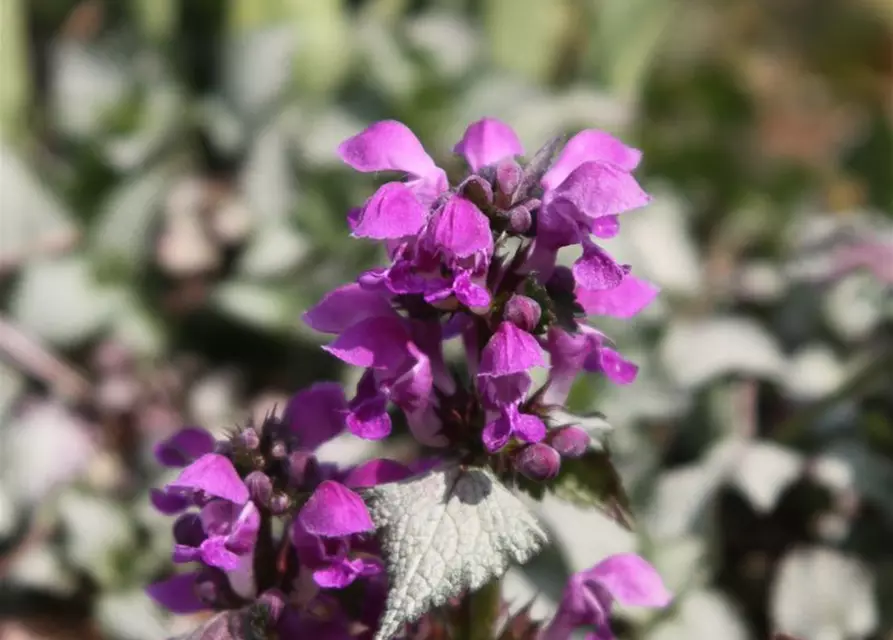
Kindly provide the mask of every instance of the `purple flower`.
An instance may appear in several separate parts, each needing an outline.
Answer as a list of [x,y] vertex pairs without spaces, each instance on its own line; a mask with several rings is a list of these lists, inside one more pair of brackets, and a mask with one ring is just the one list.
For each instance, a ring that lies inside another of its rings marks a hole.
[[414,475],[413,470],[398,462],[388,459],[372,459],[353,468],[345,474],[343,481],[344,485],[351,488],[363,488],[402,480]]
[[341,433],[346,425],[347,402],[341,385],[334,382],[320,382],[295,394],[289,401],[284,412],[283,421],[298,435],[300,446],[303,450],[312,451]]
[[340,483],[328,480],[320,484],[302,508],[297,519],[304,531],[317,536],[337,538],[373,530],[374,526],[367,509],[361,498],[355,493]]
[[431,250],[444,256],[448,264],[453,264],[459,259],[472,257],[479,255],[486,259],[487,264],[493,251],[493,240],[489,220],[475,205],[465,198],[457,195],[449,198],[442,208],[433,217],[426,240]]
[[197,427],[187,427],[179,431],[167,439],[157,444],[154,449],[154,454],[159,463],[167,467],[184,467],[191,463],[201,456],[214,450],[215,442],[213,436],[205,430]]
[[645,560],[634,554],[620,554],[609,557],[587,570],[574,574],[566,587],[556,615],[543,632],[540,640],[568,640],[576,629],[588,627],[593,629],[598,640],[613,640],[614,636],[610,628],[610,615],[615,601],[625,606],[662,608],[668,605],[672,598],[655,569]]
[[340,334],[353,324],[365,319],[373,317],[384,317],[396,315],[388,298],[384,296],[378,291],[373,291],[356,283],[352,283],[338,288],[329,293],[303,316],[304,321],[312,328],[323,333]]
[[620,318],[629,318],[636,315],[652,302],[659,292],[658,288],[654,285],[629,274],[625,274],[619,285],[613,288],[600,290],[577,288],[575,293],[577,302],[581,305],[587,314],[605,315]]
[[363,172],[396,171],[406,173],[414,178],[406,184],[423,201],[430,201],[447,188],[446,175],[425,151],[418,139],[406,125],[395,121],[381,121],[370,126],[360,133],[343,142],[338,149],[338,154],[344,162],[356,170]]
[[217,567],[225,571],[233,571],[239,568],[241,563],[240,557],[251,553],[255,544],[260,524],[260,516],[256,506],[250,501],[240,505],[224,500],[211,500],[200,510],[199,517],[205,538],[198,544],[175,544],[173,558],[175,562],[202,561],[206,566]]
[[609,134],[596,130],[584,130],[571,138],[541,181],[544,189],[553,189],[559,186],[573,171],[585,162],[599,162],[612,165],[624,171],[631,172],[637,167],[641,159],[641,152],[627,146]]
[[536,338],[511,322],[502,322],[499,326],[482,351],[478,377],[496,377],[525,372],[531,368],[544,365],[543,353]]
[[546,341],[546,349],[550,355],[550,369],[547,390],[543,399],[546,403],[559,405],[564,403],[576,377],[582,370],[601,373],[617,384],[628,384],[635,379],[639,368],[625,359],[616,351],[606,346],[603,334],[585,325],[579,325],[579,330],[575,335],[556,327],[550,328]]
[[246,503],[249,499],[249,492],[230,460],[223,455],[210,453],[204,455],[185,468],[180,474],[177,479],[168,485],[168,489],[175,489],[195,492],[201,491],[210,496],[221,498],[240,505]]
[[504,407],[499,416],[487,423],[483,430],[482,439],[487,450],[492,453],[504,447],[513,436],[524,442],[533,443],[540,442],[546,435],[546,426],[540,418],[534,415],[521,413],[518,409],[517,402]]
[[208,609],[209,605],[199,597],[197,589],[197,581],[202,571],[193,571],[186,573],[178,574],[149,586],[146,591],[150,598],[169,611],[176,614],[189,614]]
[[396,239],[414,235],[420,231],[427,221],[427,209],[408,187],[398,182],[391,182],[380,187],[367,201],[352,222],[353,236],[381,240]]
[[523,155],[523,148],[516,134],[508,125],[494,118],[484,118],[470,125],[466,130],[462,139],[453,147],[455,152],[463,155],[472,171],[477,171],[483,167],[495,164],[501,160],[515,156]]

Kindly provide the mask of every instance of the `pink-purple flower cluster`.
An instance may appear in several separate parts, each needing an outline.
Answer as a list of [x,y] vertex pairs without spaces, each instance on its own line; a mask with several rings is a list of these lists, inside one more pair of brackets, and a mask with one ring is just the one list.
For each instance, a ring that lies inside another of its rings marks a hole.
[[[267,607],[271,625],[278,625],[280,637],[363,638],[374,629],[388,584],[372,523],[359,489],[410,477],[427,469],[428,461],[407,466],[380,458],[347,470],[318,462],[313,452],[343,430],[372,441],[387,438],[398,415],[422,447],[433,449],[433,459],[453,459],[544,482],[556,476],[563,458],[581,457],[590,445],[590,435],[578,425],[562,423],[557,414],[580,372],[600,373],[619,385],[633,381],[638,369],[615,350],[607,336],[585,322],[586,315],[634,316],[656,296],[657,288],[633,275],[629,266],[617,263],[596,241],[617,235],[620,215],[650,201],[633,176],[641,154],[602,131],[587,130],[576,135],[559,151],[555,141],[522,165],[524,151],[515,133],[504,123],[487,118],[470,125],[454,150],[464,157],[470,173],[454,186],[407,127],[396,121],[379,122],[341,144],[337,152],[346,164],[361,172],[399,171],[406,178],[385,183],[347,219],[355,239],[383,243],[389,264],[361,274],[357,281],[335,289],[304,315],[309,326],[335,337],[324,349],[339,360],[365,369],[350,400],[336,383],[319,383],[295,395],[283,412],[218,443],[203,429],[186,428],[155,449],[160,464],[183,468],[176,480],[151,495],[157,509],[175,516],[173,561],[199,567],[152,586],[149,595],[174,612],[239,608],[258,600],[278,603]],[[598,639],[612,638],[608,624],[611,603],[663,607],[670,599],[654,570],[636,555],[614,556],[572,579],[556,616],[541,634],[542,640],[562,640],[578,627],[592,625]],[[446,362],[444,343],[460,340],[466,357],[461,367]],[[579,246],[580,256],[570,268],[557,264],[560,248]],[[546,384],[534,390],[531,369],[548,367]]]

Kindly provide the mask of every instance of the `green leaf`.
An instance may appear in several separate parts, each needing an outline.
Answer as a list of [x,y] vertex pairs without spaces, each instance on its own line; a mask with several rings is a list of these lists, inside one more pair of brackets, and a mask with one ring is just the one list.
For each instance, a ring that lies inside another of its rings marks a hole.
[[548,2],[541,0],[487,0],[484,9],[484,23],[492,59],[498,67],[524,76],[529,79],[545,81],[554,69],[556,57],[561,50],[561,42],[569,19],[568,3],[564,0],[555,0]]
[[25,2],[21,0],[4,0],[0,5],[0,78],[2,78],[2,90],[0,90],[0,140],[7,141],[20,137],[25,125],[30,91],[28,76],[26,31],[25,24]]

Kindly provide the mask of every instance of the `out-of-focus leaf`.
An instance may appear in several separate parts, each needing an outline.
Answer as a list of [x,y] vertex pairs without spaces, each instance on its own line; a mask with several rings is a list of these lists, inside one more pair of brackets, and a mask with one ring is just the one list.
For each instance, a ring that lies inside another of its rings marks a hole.
[[322,2],[315,0],[289,0],[286,4],[288,14],[287,19],[297,34],[295,38],[297,45],[293,66],[298,88],[311,93],[326,93],[338,87],[349,68],[354,42],[351,36],[352,27],[349,22],[347,8],[343,0],[329,0]]
[[127,554],[131,552],[136,541],[132,523],[126,512],[117,504],[107,499],[74,491],[68,491],[60,497],[58,507],[59,515],[66,533],[66,556],[78,567],[87,572],[103,585],[112,587],[120,578],[120,573],[128,568]]
[[856,489],[862,496],[880,509],[889,526],[893,526],[893,494],[887,488],[893,485],[893,464],[883,455],[868,448],[865,443],[854,440],[844,440],[835,443],[824,452],[829,459],[843,462],[852,474],[854,479]]
[[91,272],[90,266],[82,256],[72,256],[57,259],[37,260],[27,266],[13,295],[12,304],[12,315],[19,324],[41,338],[60,344],[72,344],[87,338],[106,325],[114,312],[118,301],[115,290],[98,283]]
[[570,13],[567,1],[542,2],[538,0],[487,0],[484,5],[484,23],[491,56],[495,64],[505,70],[520,74],[530,79],[543,81],[553,72],[562,46],[562,39],[570,22]]
[[469,23],[457,15],[444,12],[430,12],[411,20],[407,28],[407,35],[415,46],[429,55],[439,75],[445,78],[457,78],[470,69],[477,55],[479,42]]
[[24,386],[25,381],[22,375],[18,371],[2,360],[0,360],[0,424],[4,424],[7,412],[15,401]]
[[113,191],[102,206],[97,219],[91,230],[92,245],[105,256],[117,262],[136,268],[152,248],[150,232],[153,224],[159,217],[169,183],[170,175],[166,170],[158,169],[147,173],[140,173],[125,181]]
[[90,461],[94,448],[85,424],[60,405],[46,402],[28,406],[0,432],[0,480],[16,502],[27,505],[38,503],[54,488],[73,479]]
[[104,148],[107,156],[114,167],[122,171],[130,171],[143,169],[142,164],[176,134],[184,119],[185,99],[180,90],[168,78],[151,76],[142,80],[152,84],[152,91],[145,95],[140,111],[138,120],[134,125],[134,130],[113,137],[105,141]]
[[51,63],[54,70],[50,96],[50,105],[54,123],[66,134],[74,136],[88,136],[98,132],[104,120],[116,106],[121,104],[130,81],[127,70],[105,51],[94,49],[75,39],[59,38],[51,49]]
[[693,320],[679,319],[671,323],[659,348],[663,365],[668,374],[683,388],[695,388],[720,376],[736,373],[774,380],[778,379],[784,374],[785,360],[773,336],[755,321],[743,316],[715,316],[709,318]]
[[806,638],[837,638],[866,637],[877,627],[878,613],[874,598],[873,578],[868,568],[858,561],[830,549],[816,548],[800,548],[789,552],[782,560],[778,569],[770,598],[770,614],[775,630]]
[[269,23],[264,26],[246,30],[237,30],[232,33],[224,51],[222,69],[226,97],[243,119],[259,116],[263,109],[270,107],[283,93],[292,74],[292,66],[296,44],[292,27],[284,24]]
[[803,348],[791,356],[784,382],[787,394],[794,399],[804,401],[816,400],[835,392],[845,380],[846,376],[845,366],[841,363],[830,348],[820,343]]
[[406,99],[417,87],[420,81],[420,71],[411,61],[394,36],[393,31],[388,25],[376,20],[370,20],[358,25],[357,34],[359,51],[358,59],[364,63],[363,72],[368,76],[370,85],[390,98],[396,100]]
[[119,592],[114,590],[105,592],[98,600],[96,607],[96,616],[98,624],[108,636],[124,640],[157,640],[165,635],[165,627],[157,609],[143,589]]
[[375,636],[379,640],[391,638],[408,622],[466,590],[478,590],[494,578],[498,578],[513,564],[523,564],[541,549],[547,538],[533,515],[487,468],[464,469],[457,465],[450,465],[404,481],[381,485],[366,491],[366,497],[373,520],[377,526],[388,569],[390,584],[386,607]]
[[0,272],[42,254],[60,250],[72,244],[77,236],[77,230],[69,212],[48,188],[44,186],[9,146],[0,144],[0,223]]
[[596,30],[593,38],[596,48],[597,63],[609,88],[619,95],[631,98],[637,98],[649,66],[655,59],[655,53],[677,10],[674,0],[603,0],[597,4]]
[[177,18],[177,7],[176,0],[140,0],[135,4],[141,27],[149,37],[164,42],[171,34],[176,24]]
[[0,4],[0,75],[3,84],[0,93],[0,141],[7,143],[21,136],[25,122],[26,112],[30,98],[26,37],[24,0],[8,0]]
[[856,272],[847,276],[835,284],[829,293],[823,299],[825,313],[834,330],[844,339],[853,341],[865,338],[878,324],[885,317],[893,317],[893,307],[888,286],[878,280],[868,273]]
[[58,550],[48,544],[40,544],[19,555],[12,562],[4,578],[10,584],[20,588],[33,588],[48,593],[64,596],[69,596],[76,592],[77,585],[74,577],[61,558]]
[[288,155],[288,141],[279,126],[269,126],[255,139],[241,177],[241,184],[245,198],[255,217],[260,220],[275,221],[283,221],[296,205],[296,187],[294,183],[294,175]]
[[745,625],[727,598],[711,590],[700,590],[688,594],[675,605],[676,610],[668,620],[658,625],[645,636],[648,640],[692,640],[696,638],[714,638],[726,640],[747,640],[750,636]]
[[741,458],[735,462],[731,477],[732,482],[749,500],[752,506],[759,512],[767,513],[773,510],[780,496],[789,485],[800,476],[804,466],[803,458],[794,451],[770,442],[753,442],[745,449]]
[[248,281],[235,280],[221,284],[213,294],[214,301],[219,308],[234,317],[266,330],[276,330],[295,324],[295,318],[291,317],[288,293],[282,290],[281,286],[260,284]]

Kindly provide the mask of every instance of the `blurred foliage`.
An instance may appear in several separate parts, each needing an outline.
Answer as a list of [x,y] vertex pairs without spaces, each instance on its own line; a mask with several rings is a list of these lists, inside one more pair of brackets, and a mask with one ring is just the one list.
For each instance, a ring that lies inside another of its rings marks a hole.
[[[617,468],[586,466],[566,491],[636,513],[635,533],[625,532],[609,515],[545,497],[540,514],[555,534],[556,548],[505,582],[518,607],[540,597],[517,617],[525,625],[553,607],[565,575],[613,551],[636,548],[656,561],[678,597],[672,609],[651,619],[630,611],[617,626],[627,639],[766,639],[774,628],[805,638],[891,638],[893,590],[893,300],[893,14],[884,0],[439,0],[41,0],[0,2],[0,622],[2,637],[152,640],[197,623],[164,617],[140,592],[146,583],[170,570],[168,523],[150,510],[146,490],[161,480],[150,446],[188,421],[221,431],[279,404],[295,389],[318,379],[357,380],[318,350],[320,338],[301,326],[300,314],[327,290],[381,259],[373,248],[349,238],[344,215],[367,197],[378,178],[349,175],[333,153],[338,142],[378,118],[396,118],[409,124],[446,167],[451,144],[471,120],[490,114],[513,125],[530,151],[555,134],[592,126],[614,131],[646,153],[640,177],[656,198],[651,208],[629,215],[608,250],[662,287],[661,300],[636,321],[604,327],[642,367],[636,384],[616,389],[590,378],[573,389],[573,410],[606,414]],[[338,456],[359,456],[356,442],[343,442]],[[615,490],[618,472],[630,499]]]

